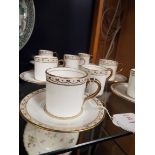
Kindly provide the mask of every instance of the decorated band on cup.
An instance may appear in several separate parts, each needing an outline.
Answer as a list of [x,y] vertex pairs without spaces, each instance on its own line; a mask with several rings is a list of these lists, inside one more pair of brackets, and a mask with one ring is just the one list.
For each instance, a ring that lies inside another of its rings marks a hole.
[[[57,84],[62,85],[79,85],[85,83],[87,80],[87,73],[83,72],[82,71],[69,68],[64,67],[64,69],[63,67],[60,71],[60,68],[53,68],[55,69],[51,68],[53,69],[50,68],[46,70],[46,79],[48,82]],[[67,76],[66,71],[72,72],[72,75],[69,76],[69,73]],[[75,77],[74,75],[76,75],[79,74],[79,77]],[[52,74],[51,72],[52,70]]]
[[64,61],[65,59],[76,60],[80,60],[80,57],[76,55],[66,54],[64,56]]
[[99,65],[106,65],[108,66],[115,65],[113,66],[118,65],[118,62],[113,60],[105,59],[100,59],[99,61]]
[[[116,61],[108,59],[100,59],[99,61],[99,65],[104,67],[107,66],[105,67],[111,66],[115,67],[115,65],[117,70],[118,65],[122,65],[121,66],[124,64],[120,63],[119,63]],[[122,68],[118,70],[120,71],[117,71],[117,73],[121,72],[123,69],[123,67],[120,67]]]
[[56,57],[50,56],[40,55],[36,55],[38,56],[34,56],[34,58],[35,62],[46,63],[58,63],[58,58]]
[[57,56],[57,52],[52,51],[48,50],[40,49],[39,51],[39,55],[46,55]]
[[108,72],[109,71],[110,71],[110,75],[106,78],[108,79],[112,76],[113,70],[110,68],[103,68],[103,67],[91,64],[87,65],[85,65],[80,68],[83,70],[84,70],[89,74],[98,76],[96,75],[103,75],[107,76]]

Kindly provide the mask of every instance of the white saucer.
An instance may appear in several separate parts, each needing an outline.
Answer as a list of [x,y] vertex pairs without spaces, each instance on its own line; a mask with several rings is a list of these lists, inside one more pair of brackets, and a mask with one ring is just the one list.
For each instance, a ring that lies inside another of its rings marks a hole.
[[111,88],[112,92],[122,98],[132,102],[135,103],[135,99],[131,97],[128,95],[127,94],[128,83],[115,83],[111,85]]
[[26,96],[21,102],[20,107],[20,111],[22,115],[25,120],[31,123],[47,130],[53,131],[68,132],[78,132],[87,130],[93,128],[100,123],[103,119],[105,115],[104,109],[102,104],[97,98],[91,99],[87,101],[86,102],[83,107],[83,111],[80,116],[70,119],[60,119],[50,116],[46,113],[44,109],[45,103],[45,88],[44,88],[33,92]]
[[116,74],[115,77],[115,79],[111,81],[107,81],[109,82],[114,83],[122,82],[126,82],[127,81],[127,77],[121,74]]
[[[75,146],[77,142],[79,137],[79,133],[78,132],[72,133],[64,133],[49,131],[44,130],[33,125],[29,123],[28,123],[25,128],[23,138],[24,146],[26,150],[29,155],[36,155],[45,153],[60,149],[71,147]],[[64,153],[64,155],[68,155],[72,152],[66,152],[68,153]]]
[[28,70],[30,71],[26,71],[20,74],[20,78],[23,80],[27,82],[33,83],[41,85],[45,85],[46,83],[46,81],[40,81],[35,79],[34,76],[34,70]]

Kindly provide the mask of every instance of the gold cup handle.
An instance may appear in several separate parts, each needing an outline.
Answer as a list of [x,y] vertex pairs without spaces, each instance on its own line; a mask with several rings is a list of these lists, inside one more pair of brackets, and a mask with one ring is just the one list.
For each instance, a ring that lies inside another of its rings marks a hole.
[[[60,66],[64,67],[65,65],[65,61],[62,59],[61,58],[58,62],[58,66]],[[61,64],[62,61],[62,66]]]
[[110,74],[107,78],[107,80],[109,80],[113,74],[113,70],[110,68],[106,68],[107,71],[110,71]]
[[88,100],[95,97],[100,91],[101,89],[101,84],[99,80],[92,78],[90,78],[86,83],[86,88],[90,82],[92,82],[96,83],[98,87],[96,91],[92,94],[91,94],[86,97],[85,97],[84,101]]

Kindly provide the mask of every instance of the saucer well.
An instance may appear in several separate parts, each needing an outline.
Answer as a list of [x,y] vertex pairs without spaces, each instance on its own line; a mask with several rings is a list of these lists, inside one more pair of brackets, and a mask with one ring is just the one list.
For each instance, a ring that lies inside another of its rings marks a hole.
[[[71,147],[75,146],[77,142],[79,137],[79,133],[78,132],[70,133],[64,133],[49,131],[42,129],[33,125],[29,123],[27,123],[27,124],[24,131],[23,138],[24,146],[26,150],[29,155],[36,155],[45,153],[60,149]],[[64,153],[64,155],[68,155],[72,152],[66,152],[68,153]]]
[[45,85],[46,83],[46,81],[40,81],[35,79],[34,76],[34,70],[30,70],[28,71],[23,72],[20,74],[20,78],[25,81],[28,82],[37,84],[41,85]]
[[122,98],[132,102],[135,103],[135,99],[131,97],[127,94],[128,83],[115,83],[111,85],[111,89],[113,93]]
[[115,78],[113,81],[109,81],[107,82],[115,83],[122,82],[126,82],[127,81],[127,77],[121,74],[117,74],[116,73]]
[[61,119],[54,117],[53,117],[46,113],[45,108],[44,110],[45,104],[45,93],[46,89],[44,88],[33,92],[28,95],[21,101],[20,106],[20,110],[21,114],[26,121],[31,123],[46,130],[64,132],[78,132],[87,130],[93,128],[100,123],[103,119],[105,115],[104,108],[101,102],[101,101],[96,98],[91,99],[87,101],[84,103],[83,108],[82,114],[78,116],[73,118],[67,119]]

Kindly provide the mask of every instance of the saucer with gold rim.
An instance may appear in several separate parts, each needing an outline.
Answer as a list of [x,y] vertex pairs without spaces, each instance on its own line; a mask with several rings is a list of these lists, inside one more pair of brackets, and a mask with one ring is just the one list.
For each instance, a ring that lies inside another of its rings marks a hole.
[[127,94],[128,83],[115,83],[111,85],[111,89],[113,93],[120,97],[129,101],[135,103],[135,99],[131,97]]
[[[77,143],[79,137],[79,133],[78,132],[70,133],[65,133],[49,131],[39,128],[29,123],[27,123],[24,131],[23,138],[24,146],[26,150],[29,155],[36,155],[45,153],[54,151],[55,150],[71,147],[75,146]],[[68,153],[64,153],[63,155],[68,155],[72,152],[66,152]]]
[[45,110],[45,95],[46,89],[44,88],[33,92],[24,97],[20,104],[20,112],[23,117],[26,121],[31,123],[46,130],[64,132],[79,132],[91,129],[98,125],[104,118],[105,114],[104,108],[101,101],[99,99],[95,98],[86,101],[83,106],[83,110],[81,114],[79,116],[67,119],[62,119],[50,116]]
[[34,70],[29,70],[24,72],[23,71],[20,75],[20,78],[25,81],[27,82],[34,83],[40,85],[45,85],[46,83],[46,81],[40,81],[35,79],[34,76]]

